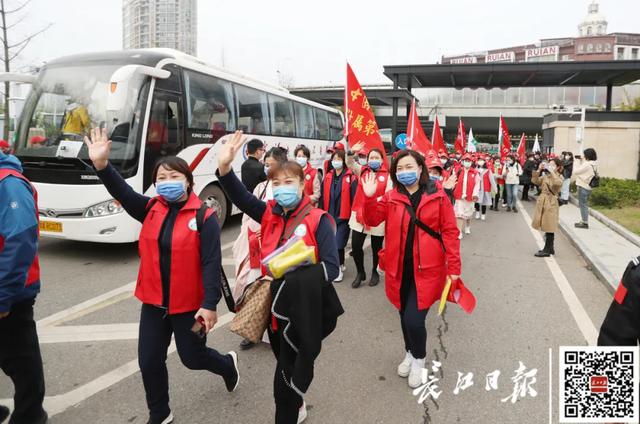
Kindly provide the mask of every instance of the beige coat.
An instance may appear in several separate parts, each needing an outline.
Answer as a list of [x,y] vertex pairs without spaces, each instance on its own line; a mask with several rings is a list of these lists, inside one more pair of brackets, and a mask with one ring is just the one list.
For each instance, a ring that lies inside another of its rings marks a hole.
[[559,210],[558,195],[561,189],[563,177],[555,172],[540,176],[540,172],[536,170],[532,175],[532,183],[541,187],[541,193],[538,197],[532,221],[532,228],[553,234],[557,231],[559,219]]

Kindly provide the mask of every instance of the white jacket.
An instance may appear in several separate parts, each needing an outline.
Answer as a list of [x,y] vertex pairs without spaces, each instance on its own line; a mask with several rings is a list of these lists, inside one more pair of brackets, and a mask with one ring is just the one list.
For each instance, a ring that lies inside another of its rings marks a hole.
[[513,165],[509,166],[509,165],[505,163],[502,174],[506,184],[519,184],[520,182],[519,177],[523,174],[523,170],[520,164],[516,161]]
[[574,165],[571,179],[576,181],[576,186],[581,187],[588,190],[592,189],[589,184],[594,175],[597,170],[597,161],[590,161],[582,159],[582,160],[579,159],[577,165],[574,161]]

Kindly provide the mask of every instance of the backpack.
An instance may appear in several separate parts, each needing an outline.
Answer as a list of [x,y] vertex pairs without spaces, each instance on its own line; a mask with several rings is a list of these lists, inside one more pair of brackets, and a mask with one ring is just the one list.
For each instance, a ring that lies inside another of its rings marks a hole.
[[594,176],[591,179],[589,183],[589,186],[592,188],[596,188],[600,186],[600,177],[598,173],[593,165],[591,165],[594,172]]

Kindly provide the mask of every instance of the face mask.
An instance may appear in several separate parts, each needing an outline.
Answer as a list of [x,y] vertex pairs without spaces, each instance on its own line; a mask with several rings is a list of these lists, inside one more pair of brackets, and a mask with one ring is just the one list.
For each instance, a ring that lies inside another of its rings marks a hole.
[[511,160],[510,160],[506,162],[510,165],[513,165],[515,163]]
[[568,161],[569,160],[572,158],[568,155],[566,155],[565,154],[564,159]]
[[398,172],[396,173],[396,177],[399,183],[403,184],[405,186],[411,186],[417,182],[418,178],[417,171],[413,170],[408,170],[410,171],[406,171]]
[[485,165],[485,161],[484,160],[480,160],[477,162],[479,166],[483,166]]
[[463,166],[466,168],[470,168],[471,166],[471,162],[469,161],[463,161]]
[[442,165],[445,165],[448,161],[449,160],[445,158],[441,158],[440,161]]
[[294,185],[284,185],[284,186],[273,187],[273,194],[274,198],[279,205],[285,208],[291,208],[297,205],[301,199],[301,197],[298,193],[298,187]]
[[430,180],[435,181],[442,181],[443,177],[438,175],[430,175]]
[[549,171],[554,172],[555,172],[557,168],[555,164],[556,163],[552,163],[547,166],[547,167]]
[[185,180],[172,180],[170,181],[163,181],[156,183],[156,189],[157,193],[161,196],[168,202],[174,202],[181,198],[185,193],[186,190],[185,185]]
[[362,166],[364,166],[368,164],[367,159],[364,157],[359,157],[358,159],[358,163]]
[[460,155],[456,155],[455,158],[458,160],[460,160],[461,156]]
[[382,164],[380,160],[370,160],[368,163],[368,165],[371,169],[375,171],[379,169],[381,165]]
[[343,162],[340,160],[332,160],[332,167],[337,170],[339,170],[343,168]]
[[303,157],[298,156],[297,158],[296,156],[296,161],[302,168],[306,167],[308,160],[307,158],[303,156]]

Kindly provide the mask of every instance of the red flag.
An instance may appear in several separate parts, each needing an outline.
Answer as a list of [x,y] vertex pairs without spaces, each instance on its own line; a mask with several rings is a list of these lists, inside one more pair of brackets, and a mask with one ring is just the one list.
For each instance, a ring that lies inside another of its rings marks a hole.
[[526,146],[525,133],[522,133],[522,135],[517,149],[517,153],[519,161],[523,164],[525,160],[525,154]]
[[430,141],[424,132],[418,117],[416,109],[416,102],[414,97],[412,104],[407,127],[407,148],[415,150],[426,156],[428,151],[434,149]]
[[510,137],[506,123],[501,115],[500,117],[499,137],[500,147],[501,159],[505,159],[511,152],[511,142]]
[[466,133],[464,125],[462,120],[461,118],[459,119],[458,132],[455,141],[454,147],[456,151],[460,153],[462,156],[465,152],[466,148],[465,139],[466,141]]
[[386,166],[387,161],[383,144],[378,130],[378,126],[376,120],[365,93],[348,63],[347,64],[347,82],[345,88],[345,117],[346,121],[345,132],[345,136],[348,140],[349,146],[352,146],[359,142],[364,142],[366,151],[376,148],[383,152],[383,157]]
[[440,151],[447,152],[447,149],[443,139],[442,135],[437,116],[436,115],[432,133],[433,147],[436,152],[440,154]]

